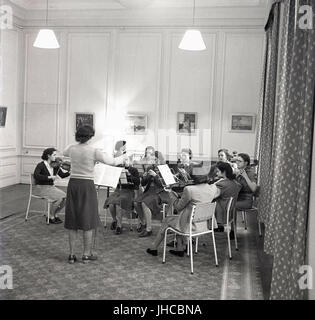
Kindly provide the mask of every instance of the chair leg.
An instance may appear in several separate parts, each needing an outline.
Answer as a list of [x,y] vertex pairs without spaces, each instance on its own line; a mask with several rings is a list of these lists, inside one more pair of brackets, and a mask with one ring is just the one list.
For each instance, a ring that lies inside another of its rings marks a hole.
[[29,220],[28,219],[29,211],[31,202],[31,198],[32,198],[30,194],[28,203],[27,207],[27,211],[26,212],[25,221]]
[[244,224],[245,220],[245,213],[246,212],[242,211],[242,221]]
[[230,236],[230,226],[228,226],[227,236],[228,244],[229,258],[232,259],[231,249]]
[[212,230],[212,237],[214,250],[215,260],[216,267],[218,267],[218,262],[217,255],[216,246],[214,233]]
[[48,201],[47,204],[47,224],[49,224],[50,216],[51,203]]
[[189,244],[190,249],[190,253],[191,267],[191,274],[193,274],[193,248],[192,241],[192,237],[189,237],[189,242],[190,246]]
[[199,237],[196,237],[195,251],[196,255],[198,252],[198,243]]
[[187,256],[191,255],[190,254],[190,243],[188,239],[187,244]]
[[129,220],[129,225],[130,231],[133,231],[133,226],[132,219],[133,221],[132,217],[133,213],[134,212],[130,211]]
[[259,236],[262,237],[261,224],[259,220],[258,219],[258,224]]
[[234,227],[234,233],[235,247],[236,251],[238,251],[238,247],[237,236],[237,232],[236,225],[233,221]]
[[104,216],[104,228],[107,228],[107,210],[109,209],[105,208],[104,213],[105,213]]
[[163,252],[163,256],[162,263],[165,263],[166,251],[167,234],[168,229],[167,231],[166,229],[164,236]]
[[246,231],[247,229],[247,212],[245,211],[243,211],[244,217],[244,225]]

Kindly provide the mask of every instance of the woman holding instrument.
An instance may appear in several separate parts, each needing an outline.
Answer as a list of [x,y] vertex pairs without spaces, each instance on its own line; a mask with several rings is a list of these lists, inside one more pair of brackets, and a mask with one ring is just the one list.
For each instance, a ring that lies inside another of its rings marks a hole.
[[[111,226],[111,230],[115,230],[115,234],[121,234],[122,230],[122,217],[124,212],[129,212],[133,210],[133,204],[135,196],[135,190],[139,190],[140,179],[139,175],[138,170],[130,165],[130,161],[126,161],[122,173],[122,175],[126,177],[127,181],[123,181],[122,178],[116,188],[115,192],[109,196],[106,200],[104,204],[104,209],[108,208],[112,216],[113,220]],[[126,141],[118,141],[115,146],[115,158],[120,156],[126,152]]]
[[55,186],[54,183],[58,176],[61,178],[69,177],[70,173],[61,168],[56,161],[57,150],[54,148],[48,148],[43,151],[42,157],[41,157],[43,161],[37,164],[34,173],[34,177],[36,184],[34,188],[34,193],[38,196],[44,197],[52,201],[50,216],[54,218],[49,218],[49,223],[54,224],[58,224],[63,222],[57,215],[65,205],[65,200],[66,196],[65,192]]
[[162,203],[170,203],[170,198],[168,193],[164,189],[161,182],[159,177],[157,165],[163,164],[165,163],[164,159],[162,155],[159,151],[155,151],[155,163],[146,166],[146,170],[142,178],[141,183],[142,187],[144,187],[144,192],[135,199],[136,210],[141,221],[145,221],[144,223],[146,228],[139,235],[139,237],[146,237],[152,235],[152,228],[151,224],[152,220],[152,214],[157,215],[161,211],[161,207]]

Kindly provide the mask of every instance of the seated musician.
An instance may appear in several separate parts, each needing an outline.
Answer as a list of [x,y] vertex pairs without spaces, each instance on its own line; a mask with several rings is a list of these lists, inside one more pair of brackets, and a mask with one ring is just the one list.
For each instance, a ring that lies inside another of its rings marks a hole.
[[[147,253],[157,257],[158,251],[158,247],[163,240],[166,229],[170,226],[184,232],[188,232],[191,212],[192,204],[205,203],[211,202],[214,199],[219,196],[220,192],[217,186],[213,184],[211,185],[207,184],[209,172],[203,167],[201,168],[194,168],[193,171],[192,178],[195,184],[191,185],[185,187],[181,198],[178,198],[174,192],[169,190],[169,193],[174,207],[179,213],[178,215],[168,216],[163,220],[162,225],[151,247],[147,249]],[[183,236],[177,236],[177,250],[170,250],[169,253],[182,257],[184,256]],[[208,225],[207,220],[203,222],[197,222],[194,226],[195,230],[202,231],[208,229]],[[214,173],[214,169],[211,174],[212,176]]]
[[[216,167],[217,163],[221,162],[228,163],[232,168],[233,172],[235,171],[237,167],[236,164],[231,162],[232,156],[229,154],[228,149],[223,148],[218,150],[218,162],[214,163],[212,166],[212,167],[215,171],[217,169]],[[214,176],[211,180],[210,183],[213,183],[220,179],[218,176]]]
[[[183,148],[181,151],[180,157],[180,161],[178,165],[178,170],[182,169],[186,172],[186,176],[189,181],[192,173],[193,168],[192,157],[192,153],[191,149],[187,148]],[[182,171],[179,172],[182,173]],[[184,172],[183,174],[185,174]]]
[[153,163],[152,159],[155,159],[155,150],[153,146],[147,146],[145,149],[144,156],[141,158],[140,163],[144,164]]
[[49,223],[54,224],[59,224],[63,222],[57,215],[65,205],[66,193],[60,189],[55,186],[54,183],[58,176],[61,178],[69,177],[70,173],[65,171],[59,166],[53,166],[56,160],[57,150],[54,148],[48,148],[43,151],[43,153],[41,157],[43,161],[37,164],[34,173],[34,177],[36,184],[34,188],[34,194],[39,196],[44,197],[53,201],[52,203],[50,215],[52,218],[49,219]]
[[255,171],[250,165],[250,158],[248,154],[243,153],[239,153],[236,159],[237,168],[236,177],[237,180],[242,186],[241,190],[240,190],[236,204],[236,210],[248,209],[252,207],[253,201],[253,195],[257,188],[257,179]]
[[146,170],[141,180],[141,184],[144,189],[143,193],[136,198],[135,203],[136,210],[140,219],[144,223],[146,228],[139,234],[139,237],[146,237],[152,235],[152,229],[151,225],[152,219],[152,214],[157,215],[161,211],[161,207],[162,203],[168,203],[169,205],[170,199],[169,194],[165,191],[163,187],[157,172],[157,165],[163,164],[165,163],[164,159],[162,155],[159,151],[155,151],[155,164],[151,164],[146,166]]
[[[142,179],[143,174],[146,172],[146,167],[147,169],[148,165],[152,165],[156,163],[155,150],[153,146],[146,146],[144,154],[139,161],[134,161],[134,165],[138,167],[140,178]],[[137,209],[138,218],[138,224],[137,231],[138,233],[142,233],[146,229],[150,231],[151,230],[151,226],[149,224],[148,228],[147,228],[146,219],[145,217],[150,215],[150,212],[147,212],[149,209],[143,204],[141,205],[142,209],[140,208]],[[142,194],[143,194],[144,189],[140,184],[139,189],[136,193],[136,198],[137,198]],[[136,207],[137,208],[137,204]]]
[[218,161],[220,162],[224,162],[229,163],[232,168],[234,173],[237,168],[237,167],[236,163],[231,161],[233,158],[233,156],[229,154],[229,152],[228,150],[223,148],[223,149],[218,150]]
[[[129,212],[133,210],[133,203],[135,195],[135,190],[139,189],[140,179],[139,175],[138,170],[130,165],[130,161],[126,161],[124,168],[122,172],[122,178],[119,183],[114,193],[109,196],[106,200],[104,204],[104,209],[108,207],[113,219],[111,226],[111,230],[115,230],[115,234],[121,234],[122,230],[122,216],[124,212]],[[125,153],[126,149],[126,141],[118,141],[115,146],[115,152],[114,157],[118,157]],[[125,176],[127,179],[127,181],[123,181],[125,180]]]
[[[226,224],[227,218],[227,206],[231,196],[236,201],[241,188],[241,184],[234,179],[236,178],[230,165],[226,162],[218,162],[216,165],[216,174],[219,180],[214,183],[220,190],[220,196],[216,200],[216,205],[215,214],[218,226],[218,228],[214,231],[224,232],[224,224]],[[230,238],[233,239],[235,233],[231,231]]]

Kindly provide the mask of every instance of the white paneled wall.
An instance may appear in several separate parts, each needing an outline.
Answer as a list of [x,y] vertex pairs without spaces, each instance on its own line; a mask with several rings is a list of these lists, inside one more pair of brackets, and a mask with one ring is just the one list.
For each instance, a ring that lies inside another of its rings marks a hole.
[[[264,38],[263,30],[253,27],[246,29],[203,29],[202,33],[208,50],[200,52],[190,52],[177,49],[184,30],[175,29],[137,28],[92,28],[79,30],[59,29],[58,34],[61,44],[60,50],[44,50],[32,48],[32,44],[36,33],[32,30],[25,31],[25,64],[24,121],[22,157],[22,182],[26,182],[28,174],[39,160],[43,147],[56,146],[60,151],[69,143],[74,142],[75,120],[75,112],[94,112],[96,135],[93,143],[111,153],[115,140],[123,138],[128,141],[129,149],[142,153],[146,145],[153,145],[160,149],[169,159],[176,159],[177,152],[183,147],[191,147],[196,158],[204,159],[215,158],[218,148],[223,147],[241,152],[246,152],[253,156],[255,144],[255,133],[233,133],[229,131],[229,119],[231,113],[246,113],[257,114],[258,109]],[[144,135],[126,135],[124,131],[124,117],[128,113],[148,115],[148,133]],[[177,112],[197,112],[197,134],[190,136],[176,134]]]
[[68,57],[67,96],[66,114],[67,120],[67,137],[66,144],[74,142],[75,122],[75,112],[93,112],[95,116],[96,140],[101,136],[105,121],[107,101],[108,75],[109,65],[110,41],[110,33],[69,33],[68,38]]
[[1,30],[0,45],[0,78],[0,106],[7,107],[7,113],[5,127],[0,127],[0,187],[2,187],[20,182],[20,161],[19,157],[21,128],[20,130],[21,122],[20,110],[21,108],[19,98],[19,85],[21,74],[19,71],[19,63],[20,59],[19,52],[21,52],[21,45],[23,40],[23,36],[21,32],[12,28],[11,30]]

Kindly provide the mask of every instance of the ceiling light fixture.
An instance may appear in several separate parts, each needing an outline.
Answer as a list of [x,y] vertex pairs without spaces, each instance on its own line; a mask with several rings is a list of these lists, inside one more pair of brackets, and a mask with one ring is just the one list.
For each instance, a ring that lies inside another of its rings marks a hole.
[[[49,29],[45,28],[47,29],[40,29],[36,38],[33,44],[34,47],[48,49],[55,49],[60,47],[60,46],[53,30]],[[48,0],[47,0],[46,5],[46,26],[47,28],[48,20]]]
[[180,43],[178,48],[185,50],[194,51],[199,51],[204,50],[207,48],[206,47],[201,34],[199,30],[195,29],[194,30],[195,18],[195,0],[194,0],[193,13],[193,28],[191,29],[186,30],[186,31]]

